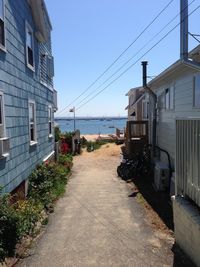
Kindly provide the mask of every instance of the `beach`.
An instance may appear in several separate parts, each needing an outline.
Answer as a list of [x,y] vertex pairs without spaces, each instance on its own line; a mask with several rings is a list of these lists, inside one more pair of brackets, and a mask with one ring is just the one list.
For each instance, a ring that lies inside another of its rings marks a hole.
[[81,135],[81,139],[82,137],[86,138],[87,141],[95,141],[99,138],[110,138],[109,134],[99,134],[101,135],[97,134],[83,134],[85,135]]

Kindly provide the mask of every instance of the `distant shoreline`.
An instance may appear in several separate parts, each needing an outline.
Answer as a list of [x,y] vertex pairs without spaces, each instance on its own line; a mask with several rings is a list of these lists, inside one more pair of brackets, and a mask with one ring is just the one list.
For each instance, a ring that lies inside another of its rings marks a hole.
[[[77,117],[74,119],[78,121],[79,120],[85,121],[89,120],[93,120],[108,121],[117,120],[125,120],[128,118],[126,117],[102,117],[104,118],[100,117]],[[63,120],[68,121],[75,120],[71,117],[55,117],[54,119],[57,121]]]

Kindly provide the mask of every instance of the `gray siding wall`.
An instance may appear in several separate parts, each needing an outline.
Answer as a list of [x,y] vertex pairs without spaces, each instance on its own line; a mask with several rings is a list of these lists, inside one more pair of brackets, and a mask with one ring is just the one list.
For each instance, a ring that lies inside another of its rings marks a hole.
[[[25,21],[27,21],[35,31],[34,23],[32,17],[31,10],[26,0],[7,0],[5,12],[6,18],[5,22],[6,30],[6,53],[0,50],[0,90],[4,92],[6,130],[6,134],[10,139],[10,154],[8,158],[0,159],[0,184],[3,188],[3,192],[10,192],[28,177],[37,164],[54,150],[54,143],[53,138],[49,138],[48,131],[48,106],[53,104],[53,92],[49,89],[40,83],[40,79],[39,52],[42,48],[50,50],[50,41],[46,44],[39,44],[35,38],[34,44],[35,72],[31,71],[26,65],[25,40]],[[30,147],[29,127],[28,108],[28,99],[34,100],[36,104],[37,141],[37,145]]]
[[[170,155],[172,162],[173,168],[175,164],[175,147],[176,141],[175,124],[176,118],[196,117],[200,117],[200,109],[194,108],[193,105],[193,83],[195,72],[191,69],[186,72],[180,73],[175,77],[169,78],[169,82],[165,81],[159,88],[154,88],[155,91],[158,97],[158,113],[157,136],[157,144],[162,148],[168,151]],[[165,105],[165,97],[164,90],[170,86],[174,86],[174,109],[170,110],[166,110]],[[162,161],[167,162],[167,158],[162,153]]]

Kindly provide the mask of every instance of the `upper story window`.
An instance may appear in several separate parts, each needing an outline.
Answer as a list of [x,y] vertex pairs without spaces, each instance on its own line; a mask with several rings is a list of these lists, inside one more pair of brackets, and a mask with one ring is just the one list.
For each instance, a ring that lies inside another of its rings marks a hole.
[[29,129],[30,139],[30,143],[32,144],[36,143],[37,140],[36,135],[36,113],[35,102],[33,101],[29,101]]
[[200,75],[196,75],[198,76],[195,76],[194,81],[194,107],[199,107],[200,109]]
[[143,100],[145,101],[142,102],[142,118],[143,120],[147,120],[148,119],[149,105],[148,101]]
[[166,110],[170,110],[174,109],[174,88],[172,85],[172,87],[165,89],[165,108]]
[[5,48],[5,7],[4,0],[0,0],[0,48]]
[[41,53],[40,56],[40,81],[45,85],[50,86],[52,85],[51,82],[54,75],[54,60],[52,56],[48,55],[48,53]]
[[33,31],[29,24],[27,22],[26,25],[26,52],[27,66],[33,70],[34,70],[34,44]]
[[50,105],[48,108],[48,120],[49,132],[49,136],[52,136],[52,108]]

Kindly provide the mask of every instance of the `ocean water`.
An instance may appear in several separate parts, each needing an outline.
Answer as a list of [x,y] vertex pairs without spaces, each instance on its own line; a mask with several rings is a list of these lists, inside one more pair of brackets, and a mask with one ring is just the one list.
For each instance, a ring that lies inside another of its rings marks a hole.
[[[113,134],[116,132],[116,128],[118,128],[122,130],[125,127],[127,119],[123,118],[119,119],[113,118],[115,119],[77,119],[76,122],[76,129],[80,129],[81,134]],[[73,120],[65,119],[58,119],[54,118],[56,123],[60,128],[61,132],[72,131],[74,130],[74,122]]]

